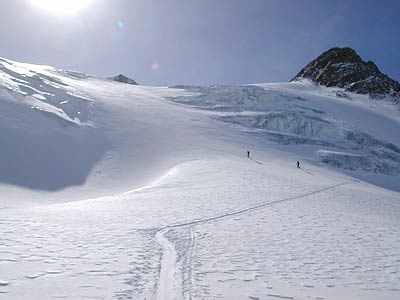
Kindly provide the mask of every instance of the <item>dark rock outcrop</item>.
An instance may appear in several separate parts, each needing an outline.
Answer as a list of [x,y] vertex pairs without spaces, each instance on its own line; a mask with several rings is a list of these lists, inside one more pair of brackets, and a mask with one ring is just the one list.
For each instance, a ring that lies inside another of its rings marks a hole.
[[368,94],[371,98],[378,99],[388,98],[396,103],[400,103],[400,84],[386,75],[381,73],[377,66],[372,61],[364,62],[361,58],[352,48],[332,48],[321,55],[312,61],[295,76],[292,81],[298,80],[302,78],[307,78],[312,80],[317,83],[330,87],[336,86],[344,89],[348,91],[360,94]]
[[138,85],[138,83],[122,74],[112,77],[109,77],[108,79],[119,82],[124,83],[135,85]]

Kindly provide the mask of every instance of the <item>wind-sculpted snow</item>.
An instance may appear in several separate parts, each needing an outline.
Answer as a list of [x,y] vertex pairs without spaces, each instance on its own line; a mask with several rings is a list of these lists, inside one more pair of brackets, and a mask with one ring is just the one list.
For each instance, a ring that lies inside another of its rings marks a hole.
[[154,185],[124,194],[71,203],[47,205],[0,211],[0,230],[2,241],[0,248],[0,298],[11,299],[43,299],[43,292],[49,298],[83,299],[89,297],[93,299],[266,299],[273,297],[304,300],[309,298],[344,299],[359,295],[363,298],[396,300],[399,294],[400,258],[397,250],[400,244],[399,225],[399,203],[394,193],[375,189],[346,177],[342,178],[318,168],[298,170],[279,160],[279,168],[267,160],[268,156],[260,156],[260,164],[242,157],[190,162],[179,166]]
[[[8,90],[9,91],[19,94],[24,97],[24,104],[29,105],[31,109],[34,109],[44,113],[47,116],[52,116],[62,118],[65,124],[67,123],[76,124],[83,123],[88,121],[92,103],[92,101],[80,95],[74,94],[74,89],[55,75],[57,70],[49,67],[43,67],[37,66],[34,68],[30,65],[23,64],[3,59],[0,59],[0,78],[5,83]],[[65,74],[71,75],[71,72]]]
[[50,67],[22,64],[0,58],[0,134],[1,138],[0,157],[0,182],[30,189],[52,191],[84,184],[94,166],[103,156],[110,146],[104,134],[92,125],[91,117],[93,105],[93,101],[87,99],[72,87],[61,79],[63,75],[56,75],[58,71]]
[[[216,297],[227,299],[305,299],[309,298],[324,299],[391,299],[400,293],[398,287],[393,287],[394,281],[399,280],[399,264],[396,257],[396,246],[400,241],[395,228],[399,225],[395,215],[386,219],[386,223],[377,222],[373,227],[370,222],[375,214],[379,214],[384,210],[378,209],[373,213],[373,208],[365,210],[367,205],[360,194],[356,200],[340,189],[327,191],[323,197],[308,198],[280,204],[265,211],[257,211],[248,216],[240,216],[227,220],[224,224],[212,223],[196,228],[197,242],[194,260],[195,276],[194,289],[199,298]],[[387,295],[379,295],[380,291],[391,290]],[[385,245],[385,254],[379,251]],[[254,232],[265,232],[259,236]]]

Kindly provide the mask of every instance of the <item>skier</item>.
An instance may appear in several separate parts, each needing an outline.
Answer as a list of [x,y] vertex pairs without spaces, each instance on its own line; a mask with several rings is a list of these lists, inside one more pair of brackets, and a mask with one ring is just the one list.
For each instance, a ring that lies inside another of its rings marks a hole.
[[300,163],[301,162],[297,161],[297,168],[300,168]]
[[251,151],[247,150],[247,157],[250,158],[250,152]]

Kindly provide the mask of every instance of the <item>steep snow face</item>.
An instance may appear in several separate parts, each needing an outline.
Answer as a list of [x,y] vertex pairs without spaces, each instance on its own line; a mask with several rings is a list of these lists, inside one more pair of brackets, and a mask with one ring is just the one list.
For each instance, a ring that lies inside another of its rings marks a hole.
[[[59,118],[58,122],[62,122],[65,125],[77,125],[87,123],[89,118],[90,108],[93,101],[81,94],[64,80],[56,76],[57,69],[45,66],[40,66],[18,63],[10,60],[0,59],[0,77],[2,81],[1,89],[2,93],[2,98],[11,102],[14,97],[18,98],[24,105],[28,106],[32,109],[40,111],[44,114],[50,113]],[[80,78],[86,78],[83,74],[79,76],[70,72],[65,72],[64,76],[68,75]]]
[[92,118],[94,101],[75,88],[68,81],[69,77],[74,78],[85,79],[87,76],[65,72],[62,77],[56,75],[58,71],[54,68],[17,63],[6,59],[0,59],[0,133],[2,144],[0,151],[0,183],[8,184],[36,190],[45,190],[52,191],[75,185],[82,185],[95,164],[102,158],[110,146],[104,134],[94,126]]
[[192,117],[189,112],[182,117],[181,110],[162,100],[162,96],[177,95],[183,92],[170,89],[136,87],[45,66],[30,65],[2,59],[0,65],[0,131],[2,139],[2,146],[0,150],[0,192],[11,199],[58,199],[71,200],[122,192],[149,183],[175,164],[185,159],[185,153],[179,154],[183,148],[182,144],[187,135],[195,135],[200,141],[203,137],[192,133],[192,126],[182,126]]

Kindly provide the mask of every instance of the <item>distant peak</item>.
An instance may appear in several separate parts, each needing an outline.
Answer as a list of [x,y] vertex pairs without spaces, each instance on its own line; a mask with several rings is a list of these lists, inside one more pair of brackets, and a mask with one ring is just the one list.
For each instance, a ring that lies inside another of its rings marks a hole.
[[381,73],[379,69],[373,61],[366,62],[358,55],[356,51],[349,47],[341,48],[335,47],[326,51],[312,61],[297,74],[292,80],[293,82],[302,78],[307,78],[317,83],[330,87],[336,86],[355,93],[362,94],[367,94],[372,98],[378,99],[389,98],[398,104],[400,101],[400,84],[386,75]]
[[337,62],[361,62],[362,60],[360,56],[358,55],[356,51],[349,47],[339,48],[340,47],[336,47],[330,49],[319,56],[319,59],[328,59]]
[[108,79],[119,82],[124,83],[135,85],[138,85],[138,83],[132,79],[122,74],[120,74],[118,75],[113,77],[109,77]]

